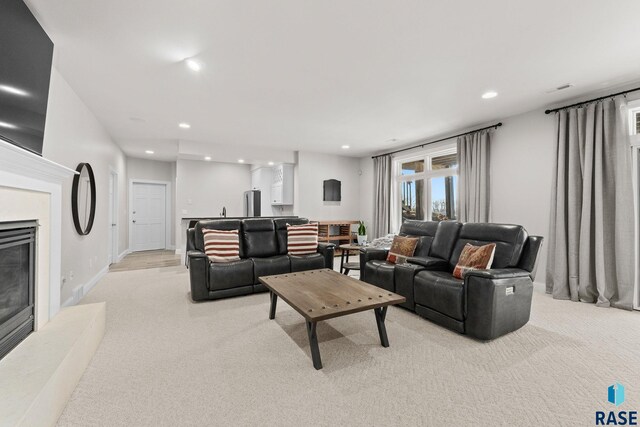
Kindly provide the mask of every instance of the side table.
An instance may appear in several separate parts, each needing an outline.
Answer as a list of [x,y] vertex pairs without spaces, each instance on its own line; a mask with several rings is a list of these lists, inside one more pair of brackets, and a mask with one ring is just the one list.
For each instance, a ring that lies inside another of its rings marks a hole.
[[[351,270],[355,270],[359,271],[360,267],[359,263],[350,263],[349,261],[350,251],[359,251],[362,246],[355,244],[342,244],[344,245],[339,245],[339,249],[341,249],[341,253],[340,272],[342,274],[348,275]],[[344,261],[346,257],[346,262]]]

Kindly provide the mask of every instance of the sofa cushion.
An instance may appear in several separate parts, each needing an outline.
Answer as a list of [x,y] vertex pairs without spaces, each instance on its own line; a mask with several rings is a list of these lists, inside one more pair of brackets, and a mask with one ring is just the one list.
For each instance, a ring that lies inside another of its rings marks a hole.
[[209,270],[209,275],[208,286],[211,291],[234,288],[243,286],[252,285],[254,277],[253,264],[251,260],[246,259],[225,263],[210,263]]
[[318,223],[313,224],[295,225],[290,225],[287,227],[288,239],[287,248],[288,246],[288,254],[298,256],[316,253],[318,249]]
[[257,218],[242,220],[242,240],[244,245],[245,257],[249,258],[258,257],[267,257],[277,255],[277,242],[274,221],[271,219],[264,219]]
[[482,246],[474,246],[470,244],[466,244],[462,251],[457,264],[456,265],[453,272],[453,276],[459,279],[463,279],[468,272],[474,270],[485,270],[491,268],[495,253],[496,243],[490,243]]
[[240,259],[239,254],[239,236],[237,230],[225,230],[203,229],[205,252],[211,261],[217,263],[234,261]]
[[325,263],[324,256],[318,252],[314,254],[306,255],[299,256],[289,255],[291,267],[291,272],[305,271],[309,270],[320,269],[325,268]]
[[439,223],[434,221],[406,220],[401,226],[399,235],[418,238],[418,242],[415,249],[414,255],[422,257],[430,254],[432,244],[436,235],[438,229]]
[[393,264],[397,263],[401,263],[405,261],[408,257],[412,257],[414,254],[416,246],[418,242],[418,238],[398,236],[394,237],[392,245],[387,256],[386,261]]
[[309,220],[306,218],[295,218],[279,218],[274,220],[274,223],[276,231],[278,250],[278,255],[283,255],[288,253],[287,243],[288,243],[287,229],[287,225],[300,225],[309,223]]
[[432,244],[431,249],[428,255],[430,256],[449,260],[450,257],[457,240],[462,227],[462,223],[454,221],[442,221],[438,223],[438,227]]
[[374,260],[366,263],[365,267],[367,270],[365,274],[366,282],[393,292],[395,291],[394,278],[394,272],[395,264],[379,260]]
[[[210,220],[198,221],[195,226],[195,249],[204,253],[204,246],[203,229],[229,230],[236,230],[240,231],[241,225],[241,221],[232,219],[223,219],[219,220]],[[240,258],[244,258],[244,251],[242,239],[240,239],[240,245],[239,250]]]
[[464,246],[469,243],[475,246],[481,246],[490,243],[496,243],[496,248],[492,268],[503,268],[516,267],[520,258],[525,243],[528,237],[527,233],[522,226],[501,224],[483,223],[465,223],[462,227],[457,241],[449,261],[452,270],[457,263]]
[[464,284],[463,280],[454,278],[451,273],[438,271],[421,271],[415,276],[414,283],[414,293],[415,303],[424,306],[460,321],[464,320]]
[[254,264],[254,285],[259,283],[259,277],[280,274],[291,272],[291,268],[289,256],[285,255],[278,255],[276,256],[261,258],[251,258]]

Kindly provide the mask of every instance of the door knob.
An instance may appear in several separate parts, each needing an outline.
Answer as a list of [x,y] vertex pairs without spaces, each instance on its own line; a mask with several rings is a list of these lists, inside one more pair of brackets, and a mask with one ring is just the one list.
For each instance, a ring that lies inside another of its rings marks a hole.
[[136,223],[136,220],[131,221],[134,223]]

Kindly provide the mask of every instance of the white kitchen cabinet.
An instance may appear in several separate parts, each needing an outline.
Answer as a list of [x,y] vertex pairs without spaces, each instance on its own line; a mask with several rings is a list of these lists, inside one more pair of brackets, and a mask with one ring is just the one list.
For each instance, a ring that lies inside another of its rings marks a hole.
[[293,164],[281,164],[273,167],[271,194],[271,205],[293,205],[294,182],[293,184],[294,177]]

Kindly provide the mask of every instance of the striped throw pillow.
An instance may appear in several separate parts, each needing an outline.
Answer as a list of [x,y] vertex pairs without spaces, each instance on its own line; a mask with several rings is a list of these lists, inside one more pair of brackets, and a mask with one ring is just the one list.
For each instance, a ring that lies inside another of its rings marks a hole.
[[302,255],[313,254],[317,252],[318,244],[318,225],[316,224],[291,225],[287,224],[288,245],[288,253],[295,256]]
[[203,229],[204,245],[205,253],[213,263],[221,263],[239,260],[239,235],[237,230],[223,231],[225,230]]

